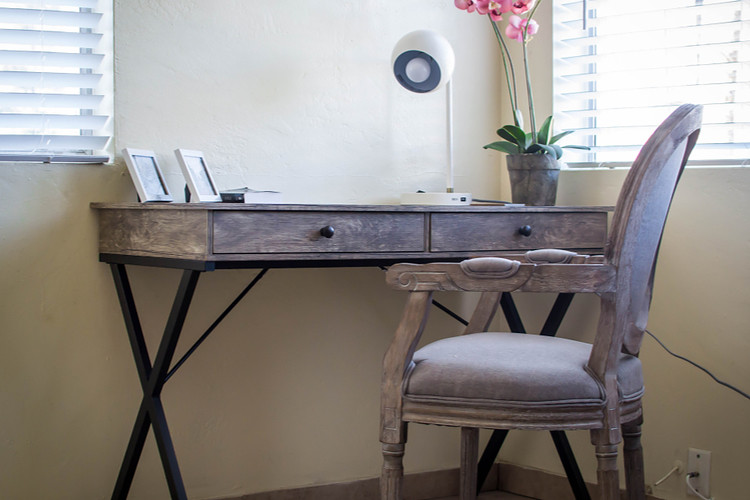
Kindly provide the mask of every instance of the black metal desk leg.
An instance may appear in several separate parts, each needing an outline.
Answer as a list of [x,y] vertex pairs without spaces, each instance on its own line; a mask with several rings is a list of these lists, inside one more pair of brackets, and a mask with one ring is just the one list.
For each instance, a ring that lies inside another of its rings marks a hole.
[[511,294],[507,292],[501,293],[500,305],[511,332],[520,333],[526,333],[526,331]]
[[509,431],[505,428],[500,430],[494,430],[491,435],[489,440],[486,445],[478,464],[477,473],[477,491],[480,491],[496,460],[500,450]]
[[574,293],[559,293],[556,299],[546,321],[541,330],[540,335],[551,336],[555,336],[564,317],[575,295]]
[[121,264],[110,264],[114,279],[143,392],[143,398],[123,461],[112,497],[114,499],[123,499],[127,497],[148,432],[149,426],[153,427],[155,439],[159,450],[171,497],[175,499],[187,499],[186,493],[177,462],[160,397],[173,355],[200,275],[200,271],[184,270],[153,366],[151,364],[125,267]]
[[554,443],[566,473],[567,478],[575,496],[576,500],[591,500],[588,491],[579,469],[566,435],[563,431],[550,431]]

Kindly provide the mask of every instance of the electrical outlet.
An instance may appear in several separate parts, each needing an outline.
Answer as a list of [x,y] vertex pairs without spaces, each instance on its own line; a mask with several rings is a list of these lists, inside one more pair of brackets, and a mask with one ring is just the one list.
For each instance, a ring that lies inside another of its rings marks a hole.
[[[710,498],[710,471],[711,451],[690,448],[688,451],[686,474],[697,473],[698,475],[689,479],[691,485],[704,497]],[[687,490],[687,496],[697,496],[688,487]]]

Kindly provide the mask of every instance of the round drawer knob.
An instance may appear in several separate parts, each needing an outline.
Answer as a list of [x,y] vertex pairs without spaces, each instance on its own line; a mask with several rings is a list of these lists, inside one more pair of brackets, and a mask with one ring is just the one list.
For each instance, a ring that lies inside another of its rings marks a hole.
[[322,237],[328,238],[332,238],[334,235],[335,231],[333,226],[328,225],[320,229],[320,233]]
[[518,233],[526,237],[530,236],[532,232],[532,227],[529,225],[524,225],[518,229]]

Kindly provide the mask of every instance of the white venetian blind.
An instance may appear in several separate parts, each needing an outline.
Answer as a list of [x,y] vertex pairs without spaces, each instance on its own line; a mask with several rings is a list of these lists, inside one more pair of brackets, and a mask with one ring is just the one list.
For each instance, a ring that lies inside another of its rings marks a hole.
[[105,26],[111,19],[111,2],[95,0],[52,0],[0,1],[0,160],[107,162],[106,148],[110,138],[111,90],[112,71],[105,68],[111,61],[111,26]]
[[[566,160],[571,166],[620,165],[632,162],[640,148],[659,123],[681,103],[704,104],[704,119],[699,143],[691,157],[692,164],[750,164],[750,0],[661,0],[657,2],[627,2],[620,0],[554,0],[554,113],[557,128],[561,130],[577,129],[568,142],[591,146],[591,151],[566,150]],[[585,8],[585,26],[582,16]]]

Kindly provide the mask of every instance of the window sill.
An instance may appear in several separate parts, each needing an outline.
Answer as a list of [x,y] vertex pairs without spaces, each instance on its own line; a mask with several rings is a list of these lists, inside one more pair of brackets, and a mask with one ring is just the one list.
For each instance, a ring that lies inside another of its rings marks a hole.
[[[570,171],[598,171],[621,170],[628,170],[632,164],[631,162],[608,162],[599,164],[579,162],[571,162],[566,164],[565,170]],[[743,168],[750,167],[750,159],[741,159],[739,160],[704,160],[688,161],[687,168],[693,169],[696,168]]]
[[110,163],[110,157],[98,155],[87,156],[77,155],[40,155],[18,154],[0,154],[0,162],[27,163],[55,163],[78,164],[100,164],[102,165]]

